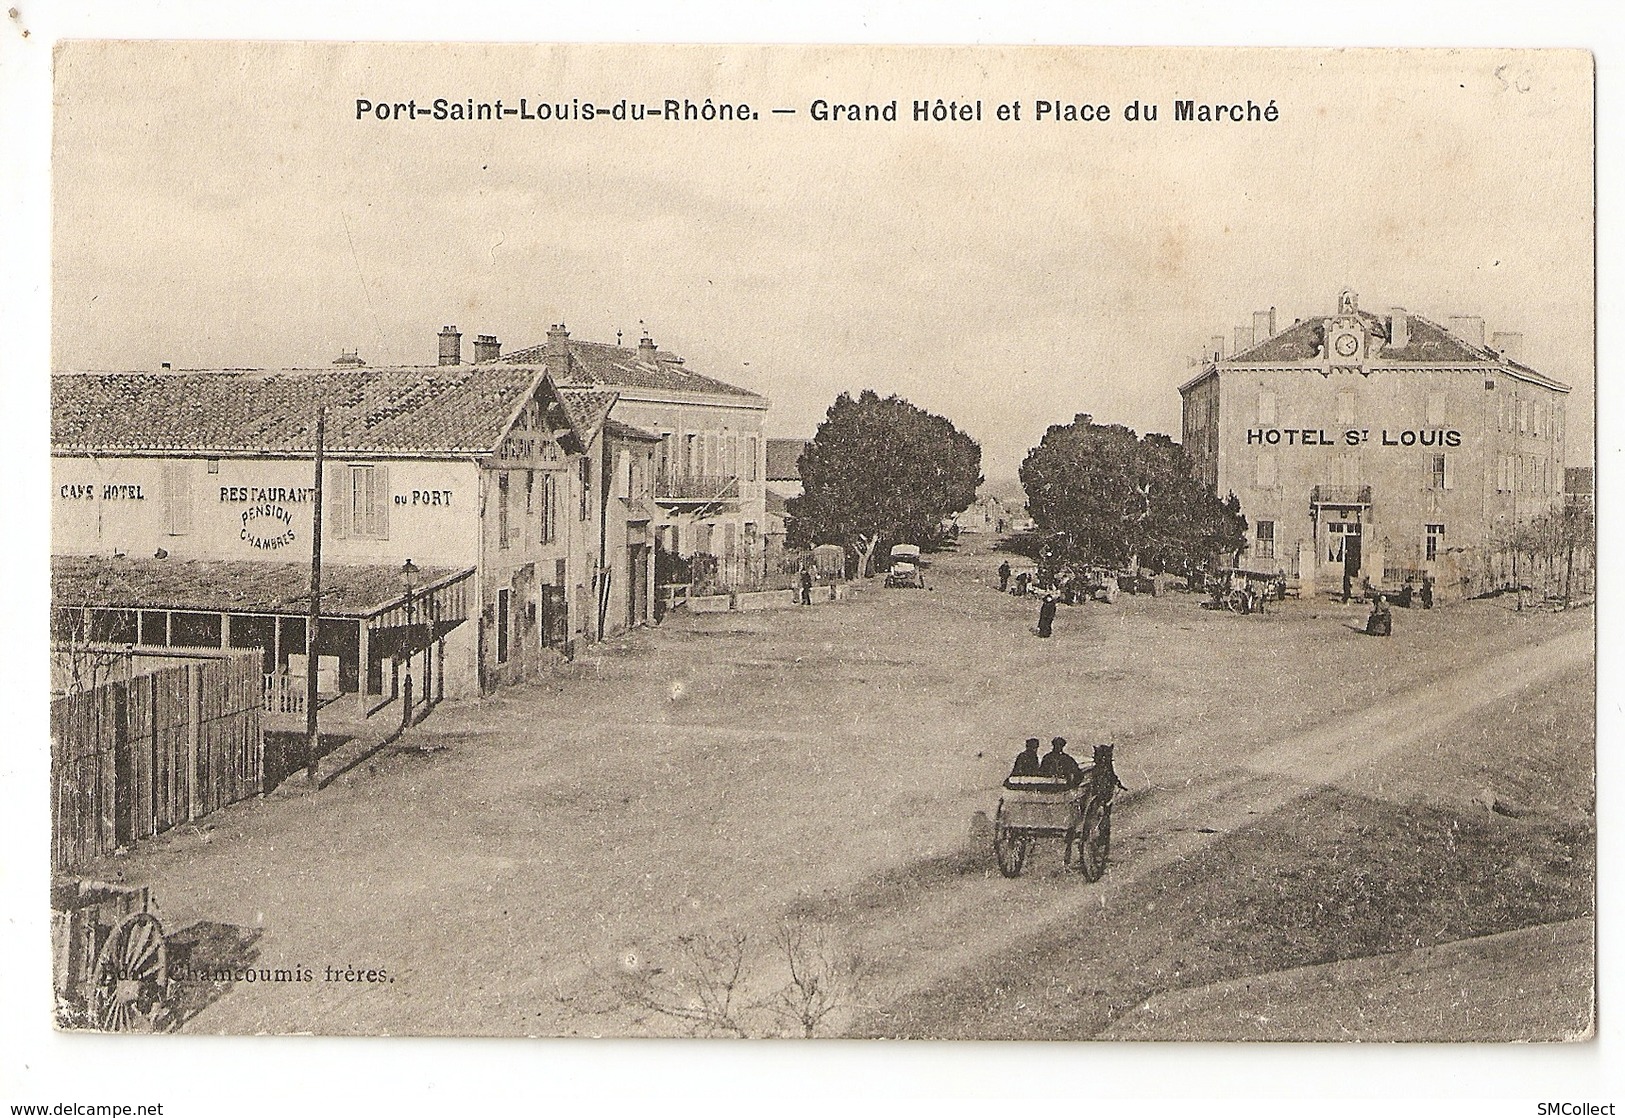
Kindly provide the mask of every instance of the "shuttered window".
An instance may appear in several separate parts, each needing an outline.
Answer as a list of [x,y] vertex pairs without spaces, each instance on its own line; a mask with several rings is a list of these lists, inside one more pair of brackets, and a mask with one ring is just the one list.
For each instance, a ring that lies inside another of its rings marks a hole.
[[500,472],[497,477],[498,489],[498,548],[507,549],[510,545],[510,511],[509,507],[510,481],[508,472]]
[[540,543],[552,543],[557,540],[560,507],[559,474],[549,470],[542,475],[542,498],[540,536]]
[[388,511],[391,498],[388,481],[388,467],[383,464],[340,464],[329,469],[328,506],[323,513],[332,512],[332,532],[336,537],[387,539],[389,534]]
[[162,474],[165,526],[167,534],[174,536],[190,534],[192,527],[192,506],[191,461],[182,459],[165,461]]
[[1276,398],[1274,393],[1265,391],[1258,394],[1257,409],[1257,420],[1260,425],[1273,426],[1277,421]]

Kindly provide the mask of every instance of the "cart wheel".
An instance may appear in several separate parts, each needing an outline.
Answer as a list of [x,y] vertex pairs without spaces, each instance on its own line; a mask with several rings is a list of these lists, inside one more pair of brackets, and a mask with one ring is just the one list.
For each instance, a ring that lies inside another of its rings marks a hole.
[[1031,840],[1009,828],[1001,820],[995,822],[994,841],[994,848],[999,870],[1007,878],[1017,878],[1021,873]]
[[114,927],[97,958],[90,991],[90,1015],[94,1027],[110,1031],[126,1031],[139,1028],[150,1028],[158,1013],[168,982],[166,941],[161,923],[152,914],[143,912],[131,914]]
[[1245,596],[1238,590],[1233,590],[1226,597],[1225,602],[1228,609],[1232,612],[1242,614],[1247,613]]
[[1110,808],[1092,804],[1087,810],[1081,822],[1068,832],[1066,843],[1066,863],[1077,870],[1088,882],[1097,882],[1105,871],[1110,839]]

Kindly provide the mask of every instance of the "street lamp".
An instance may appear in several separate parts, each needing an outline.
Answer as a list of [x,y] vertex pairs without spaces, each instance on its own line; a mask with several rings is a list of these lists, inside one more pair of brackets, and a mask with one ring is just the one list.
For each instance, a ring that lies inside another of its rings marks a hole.
[[414,593],[421,584],[421,571],[408,557],[399,573],[400,580],[405,590],[406,636],[406,674],[404,682],[402,724],[403,728],[410,726],[413,701],[413,691],[411,662],[415,640],[415,604]]

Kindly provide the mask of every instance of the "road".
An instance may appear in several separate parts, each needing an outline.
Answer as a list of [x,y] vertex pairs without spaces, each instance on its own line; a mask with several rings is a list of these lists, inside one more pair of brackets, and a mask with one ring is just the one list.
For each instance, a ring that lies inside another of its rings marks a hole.
[[[192,981],[182,1027],[190,1032],[551,1035],[685,1032],[693,1023],[636,1001],[653,990],[668,1010],[692,999],[684,952],[743,934],[751,946],[738,1004],[763,1002],[784,980],[770,940],[788,922],[865,965],[847,1000],[819,1029],[882,1032],[934,986],[977,971],[1036,936],[1110,912],[1126,929],[1158,915],[1122,906],[1239,829],[1289,815],[1307,792],[1336,782],[1374,784],[1396,802],[1423,787],[1389,763],[1489,704],[1583,672],[1591,655],[1589,616],[1510,613],[1490,602],[1401,615],[1391,641],[1360,637],[1358,608],[1304,601],[1252,619],[1203,610],[1195,597],[1133,598],[1063,610],[1051,641],[1032,635],[1035,608],[987,586],[996,558],[974,543],[932,566],[928,592],[863,588],[849,601],[789,612],[694,616],[599,647],[555,677],[477,703],[447,704],[390,750],[315,795],[248,802],[91,869],[91,874],[152,883],[185,961],[310,973],[310,981]],[[1018,882],[999,878],[972,833],[1023,737],[1058,733],[1078,742],[1116,740],[1122,776],[1139,793],[1118,815],[1113,865],[1103,883],[1086,887],[1039,862]],[[1002,1018],[972,1027],[970,1035],[1006,1035]],[[750,1008],[751,1032],[770,1029],[761,1008]]]

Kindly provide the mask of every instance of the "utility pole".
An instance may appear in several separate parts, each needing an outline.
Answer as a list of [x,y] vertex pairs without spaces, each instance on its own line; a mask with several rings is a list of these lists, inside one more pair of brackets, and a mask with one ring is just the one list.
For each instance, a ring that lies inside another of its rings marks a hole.
[[319,630],[322,565],[322,541],[324,449],[327,412],[325,406],[318,411],[314,464],[314,487],[310,597],[306,635],[306,704],[307,782],[314,784],[316,780],[319,743],[317,703],[318,683],[317,636]]

